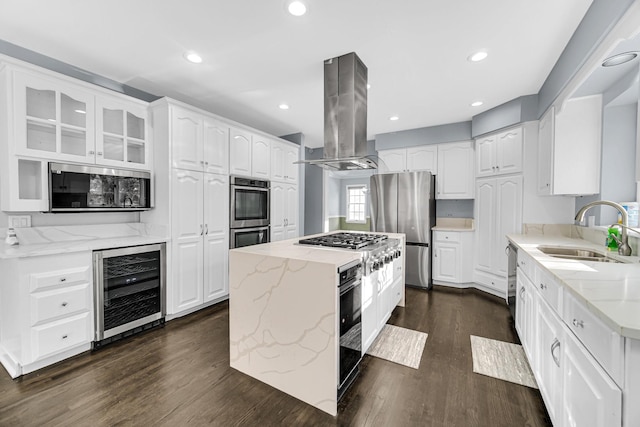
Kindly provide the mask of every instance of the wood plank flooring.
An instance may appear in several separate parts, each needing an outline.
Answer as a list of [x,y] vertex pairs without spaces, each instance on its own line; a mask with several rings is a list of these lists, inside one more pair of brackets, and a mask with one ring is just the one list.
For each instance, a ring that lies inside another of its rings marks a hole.
[[540,394],[537,390],[473,373],[470,334],[510,342],[518,342],[504,301],[475,290],[453,290],[437,287],[430,292],[407,288],[407,308],[396,308],[388,323],[429,333],[420,368],[416,370],[366,355],[363,360],[359,377],[340,402],[338,417],[332,417],[229,367],[228,322],[228,304],[224,303],[167,323],[165,327],[113,344],[95,352],[90,352],[14,380],[0,367],[0,426],[166,426],[231,425],[262,426],[280,425],[295,426],[541,426],[550,425]]

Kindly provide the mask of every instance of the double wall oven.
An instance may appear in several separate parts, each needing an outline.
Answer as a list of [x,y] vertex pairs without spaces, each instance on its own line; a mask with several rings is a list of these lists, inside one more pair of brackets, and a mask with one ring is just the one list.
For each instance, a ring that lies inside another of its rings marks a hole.
[[246,177],[232,176],[230,183],[230,248],[234,248],[270,242],[270,182]]

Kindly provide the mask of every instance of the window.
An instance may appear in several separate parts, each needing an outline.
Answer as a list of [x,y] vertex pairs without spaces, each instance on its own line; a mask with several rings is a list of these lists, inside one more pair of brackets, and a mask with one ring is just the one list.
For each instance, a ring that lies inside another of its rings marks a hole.
[[347,213],[346,222],[351,223],[366,223],[365,210],[366,196],[367,188],[363,185],[349,185],[346,187],[347,191]]

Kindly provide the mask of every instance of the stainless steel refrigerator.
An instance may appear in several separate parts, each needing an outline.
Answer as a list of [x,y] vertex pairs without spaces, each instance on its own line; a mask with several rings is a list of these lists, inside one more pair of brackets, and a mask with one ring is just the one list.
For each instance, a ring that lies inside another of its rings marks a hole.
[[406,237],[405,272],[405,281],[407,285],[428,289],[432,288],[431,259],[430,253],[431,245],[431,229],[435,224],[435,177],[429,172],[408,172],[404,173],[379,174],[370,177],[371,230],[380,232],[404,233]]

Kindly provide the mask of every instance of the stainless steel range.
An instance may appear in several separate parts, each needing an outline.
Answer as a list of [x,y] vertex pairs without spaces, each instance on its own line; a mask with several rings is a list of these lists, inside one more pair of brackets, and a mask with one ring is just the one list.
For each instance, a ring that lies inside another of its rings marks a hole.
[[401,255],[401,245],[399,239],[390,239],[387,235],[363,233],[338,232],[336,233],[299,240],[298,244],[320,246],[324,247],[359,251],[363,253],[362,261],[364,268],[363,274],[367,275],[376,270],[380,269],[384,264],[388,264]]

